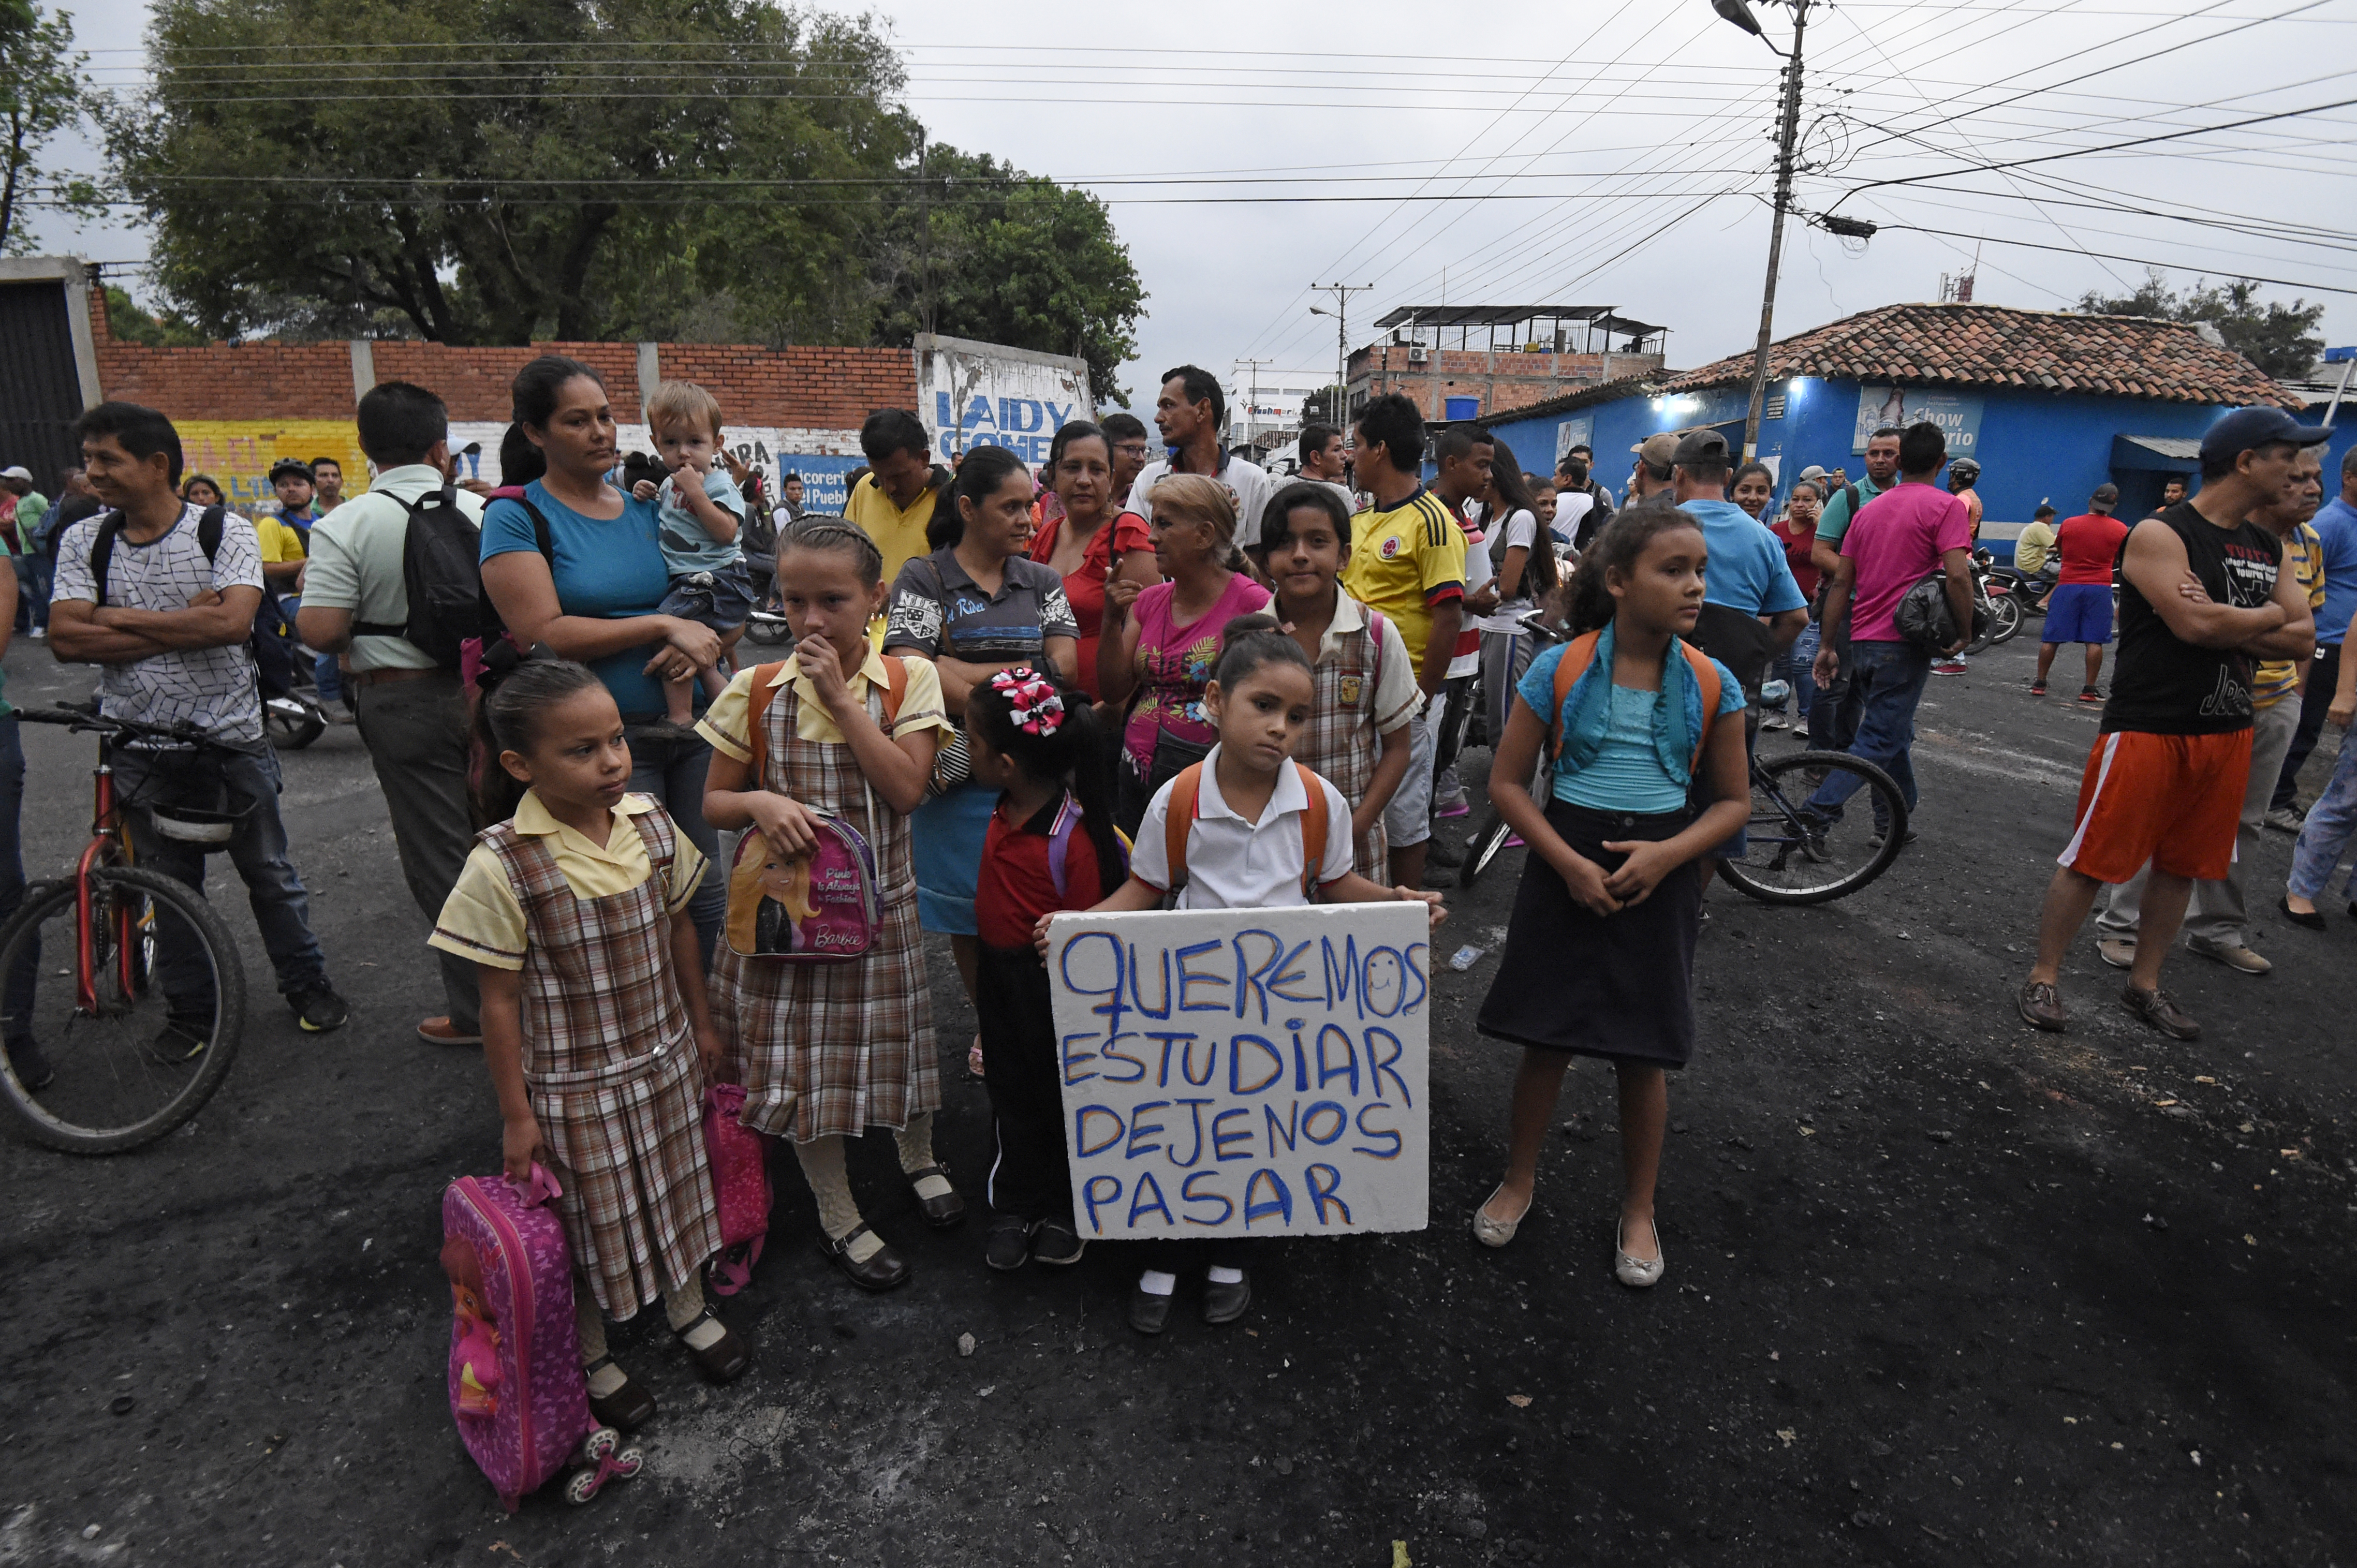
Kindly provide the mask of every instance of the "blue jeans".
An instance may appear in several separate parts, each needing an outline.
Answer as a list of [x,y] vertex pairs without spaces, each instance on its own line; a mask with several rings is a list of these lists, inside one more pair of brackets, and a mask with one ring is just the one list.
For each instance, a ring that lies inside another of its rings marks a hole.
[[1803,630],[1786,653],[1778,656],[1770,671],[1774,677],[1787,681],[1791,686],[1795,717],[1798,723],[1807,725],[1816,692],[1813,673],[1813,661],[1821,644],[1820,624],[1813,619]]
[[[2312,901],[2322,896],[2357,829],[2357,741],[2344,736],[2336,764],[2321,796],[2309,811],[2296,843],[2287,891]],[[2357,867],[2353,867],[2343,889],[2344,897],[2357,903]]]
[[14,629],[20,633],[30,630],[35,625],[45,624],[45,613],[37,611],[36,572],[39,558],[31,554],[11,554],[10,561],[17,580],[17,600]]
[[[1855,641],[1846,675],[1852,701],[1857,703],[1859,714],[1855,739],[1845,750],[1880,768],[1893,778],[1910,812],[1919,800],[1910,757],[1915,712],[1931,671],[1931,656],[1910,643],[1896,641]],[[1841,771],[1830,774],[1807,803],[1807,810],[1832,822],[1840,819],[1843,803],[1864,784],[1857,774]]]
[[[702,803],[713,750],[703,739],[650,736],[633,725],[627,733],[632,757],[631,790],[650,795],[662,802],[682,833],[710,860],[719,853],[717,832],[704,820]],[[726,867],[709,869],[688,906],[707,970],[711,965],[726,909],[727,881]]]
[[[19,721],[12,713],[0,716],[0,923],[15,915],[27,889],[21,852],[21,813],[25,772]],[[0,999],[9,1023],[8,1035],[12,1040],[29,1038],[39,955],[38,939],[27,956],[6,979],[4,999]]]
[[[328,984],[323,955],[308,923],[308,896],[288,857],[288,842],[277,805],[282,781],[276,752],[265,746],[255,756],[213,748],[159,757],[121,748],[112,759],[118,794],[127,806],[136,864],[171,876],[202,893],[208,859],[202,847],[159,835],[143,807],[161,804],[241,813],[225,852],[248,889],[249,902],[283,996]],[[157,929],[157,972],[175,1014],[209,1015],[213,1007],[212,980],[192,934],[178,918],[160,910]]]

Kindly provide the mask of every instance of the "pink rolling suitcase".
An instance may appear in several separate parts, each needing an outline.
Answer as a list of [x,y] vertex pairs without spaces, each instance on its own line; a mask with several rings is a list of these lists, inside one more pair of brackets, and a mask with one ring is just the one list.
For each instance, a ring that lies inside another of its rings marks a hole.
[[707,1287],[720,1295],[733,1295],[749,1284],[752,1268],[761,1254],[769,1227],[773,1196],[767,1169],[768,1137],[743,1126],[739,1121],[747,1093],[740,1084],[714,1083],[705,1090],[704,1126],[723,1247],[707,1268]]
[[445,1190],[442,1262],[451,1283],[454,1314],[447,1376],[452,1412],[463,1442],[511,1513],[522,1498],[575,1463],[586,1466],[566,1486],[567,1500],[585,1503],[609,1478],[625,1478],[637,1473],[643,1457],[591,1418],[580,1359],[568,1246],[559,1218],[548,1202],[561,1190],[546,1171],[535,1165],[529,1185],[494,1176],[457,1178]]

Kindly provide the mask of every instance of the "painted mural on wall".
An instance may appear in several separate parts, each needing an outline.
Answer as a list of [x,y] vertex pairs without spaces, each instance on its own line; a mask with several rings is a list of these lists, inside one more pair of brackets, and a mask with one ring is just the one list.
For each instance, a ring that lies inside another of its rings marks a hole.
[[248,513],[277,504],[267,473],[274,462],[290,456],[307,463],[320,456],[333,457],[344,470],[346,496],[357,495],[368,488],[369,467],[360,449],[355,424],[349,421],[314,420],[214,421],[176,420],[183,448],[184,475],[202,473],[214,478],[221,487],[231,508]]
[[[847,496],[846,475],[866,463],[858,449],[856,431],[729,425],[723,428],[723,442],[748,466],[762,474],[767,493],[777,497],[782,473],[799,473],[804,483],[804,507],[818,513],[839,514]],[[499,447],[508,427],[504,422],[452,421],[448,437],[459,478],[500,485]],[[619,425],[619,443],[624,454],[651,453],[655,449],[647,425],[628,424]]]
[[952,455],[985,444],[1005,446],[1031,467],[1045,463],[1056,431],[1073,419],[1093,419],[1094,408],[1085,360],[944,337],[920,334],[913,350],[918,385],[917,411],[927,430],[936,462],[947,463]]
[[1873,431],[1887,426],[1903,426],[1926,420],[1939,426],[1945,436],[1950,456],[1975,456],[1983,411],[1982,397],[1920,387],[1861,384],[1851,453],[1862,454]]

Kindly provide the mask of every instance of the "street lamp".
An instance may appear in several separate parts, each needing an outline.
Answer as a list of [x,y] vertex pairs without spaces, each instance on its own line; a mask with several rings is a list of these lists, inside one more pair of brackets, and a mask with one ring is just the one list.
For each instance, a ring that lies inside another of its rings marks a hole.
[[1762,413],[1783,227],[1791,205],[1795,146],[1800,104],[1803,44],[1809,0],[1790,0],[1794,11],[1794,35],[1789,55],[1768,40],[1746,0],[1711,0],[1714,12],[1727,22],[1758,38],[1785,59],[1777,170],[1770,242],[1746,421],[1742,457],[1745,462],[1756,459]]
[[1333,317],[1338,323],[1338,371],[1329,422],[1339,428],[1348,430],[1347,402],[1347,306],[1350,294],[1369,291],[1373,285],[1347,285],[1339,284],[1327,285],[1312,285],[1313,291],[1332,293],[1337,300],[1333,310],[1314,305],[1308,307],[1310,315]]

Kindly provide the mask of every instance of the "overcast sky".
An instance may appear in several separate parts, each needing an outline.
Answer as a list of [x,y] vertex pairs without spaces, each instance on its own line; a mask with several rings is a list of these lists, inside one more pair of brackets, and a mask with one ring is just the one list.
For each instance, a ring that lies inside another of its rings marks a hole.
[[[1308,314],[1310,284],[1373,285],[1350,300],[1354,347],[1390,307],[1437,303],[1604,305],[1670,328],[1670,362],[1684,369],[1747,347],[1755,330],[1767,244],[1779,59],[1695,0],[1634,0],[1587,32],[1599,7],[1512,0],[1464,9],[1381,0],[1311,8],[1201,0],[1154,8],[1027,0],[1016,45],[1006,10],[887,0],[875,5],[910,60],[910,103],[938,138],[1100,192],[1150,295],[1127,387],[1189,359],[1225,374],[1243,356],[1331,373],[1334,323]],[[2357,342],[2356,293],[2357,214],[2357,107],[2077,156],[2050,155],[2357,99],[2357,0],[1977,0],[1933,5],[1861,0],[1810,10],[1803,123],[1812,126],[1797,202],[1886,226],[1864,244],[1791,222],[1775,321],[1779,337],[1880,304],[1938,298],[1941,274],[1977,269],[1977,301],[2062,309],[2090,288],[2126,294],[2156,261],[2182,286],[2201,274],[2286,279],[2263,297],[2325,302],[2328,341]],[[74,9],[102,80],[124,80],[144,27],[141,0],[88,0]],[[44,242],[107,261],[145,255],[136,231],[73,229],[48,220]],[[1770,40],[1790,44],[1790,7],[1759,5]],[[1206,174],[1209,183],[1116,183]],[[1971,165],[2046,160],[1991,174]]]

